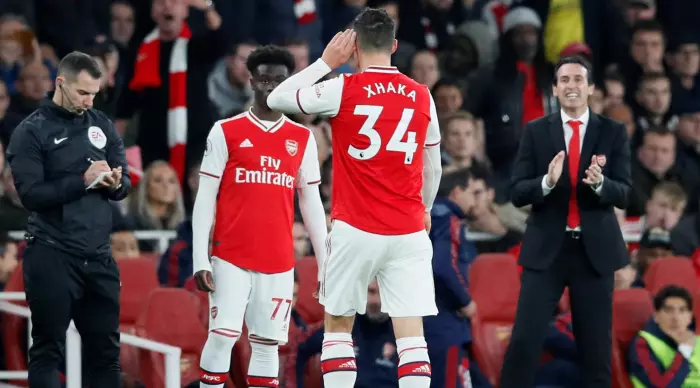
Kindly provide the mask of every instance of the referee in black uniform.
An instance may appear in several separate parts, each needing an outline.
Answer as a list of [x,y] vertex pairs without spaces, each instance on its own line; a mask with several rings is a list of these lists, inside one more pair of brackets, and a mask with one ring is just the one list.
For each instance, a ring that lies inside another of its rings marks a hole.
[[86,387],[112,388],[120,386],[119,343],[119,304],[120,284],[118,268],[111,254],[109,237],[112,226],[112,213],[109,200],[123,200],[130,187],[123,142],[110,120],[101,112],[91,109],[94,97],[99,92],[101,73],[98,64],[88,54],[73,52],[62,59],[59,65],[54,96],[19,124],[12,135],[7,154],[7,158],[12,168],[15,185],[23,206],[31,212],[26,238],[28,242],[24,255],[23,274],[28,305],[31,311],[33,344],[29,351],[29,387],[34,388],[60,388],[58,369],[64,360],[66,331],[72,318],[82,337]]

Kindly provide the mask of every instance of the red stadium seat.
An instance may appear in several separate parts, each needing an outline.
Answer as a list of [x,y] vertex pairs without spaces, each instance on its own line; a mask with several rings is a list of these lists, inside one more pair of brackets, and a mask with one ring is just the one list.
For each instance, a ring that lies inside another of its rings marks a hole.
[[[183,387],[199,380],[199,359],[202,349],[207,337],[207,330],[202,324],[198,316],[200,309],[198,297],[186,290],[174,288],[160,288],[152,291],[147,299],[146,305],[136,324],[137,335],[150,339],[182,348],[181,369],[181,379]],[[147,388],[159,388],[164,386],[164,355],[145,350],[139,350],[139,358],[143,381]]]
[[184,288],[189,291],[195,294],[200,300],[200,318],[204,326],[208,328],[209,324],[209,296],[207,292],[201,291],[197,289],[196,284],[194,277],[189,277],[184,284]]
[[313,297],[313,293],[316,292],[317,284],[318,270],[315,257],[310,256],[296,261],[296,269],[299,281],[299,290],[296,305],[296,309],[305,321],[309,324],[314,324],[323,321],[324,315],[324,307]]
[[[25,352],[28,339],[27,326],[27,318],[12,314],[3,314],[1,322],[2,328],[3,343],[7,370],[12,371],[27,371],[27,356]],[[24,292],[22,262],[21,260],[14,271],[10,276],[3,291],[8,292]],[[27,387],[27,381],[10,381],[11,385]],[[25,301],[13,301],[12,303],[26,308],[27,304]]]
[[673,284],[684,287],[690,291],[693,295],[700,292],[700,285],[695,274],[695,270],[690,259],[683,257],[667,257],[669,258],[658,259],[651,262],[643,277],[646,289],[653,295],[659,292],[663,287]]
[[613,335],[612,358],[612,388],[632,388],[627,369],[627,350],[630,342],[645,325],[653,313],[653,308],[650,294],[646,289],[632,288],[634,289],[616,290],[613,296]]
[[[137,259],[117,260],[120,271],[120,279],[122,283],[120,298],[120,331],[131,334],[135,332],[134,326],[146,303],[146,296],[159,286],[156,273],[156,262],[148,258],[141,258]],[[120,362],[125,381],[129,383],[135,383],[140,377],[138,351],[135,347],[123,344],[120,351]]]
[[469,272],[470,292],[477,305],[477,314],[471,319],[473,338],[473,347],[477,363],[494,386],[498,385],[502,363],[515,319],[520,283],[517,264],[511,254],[483,254],[478,256],[470,268]]

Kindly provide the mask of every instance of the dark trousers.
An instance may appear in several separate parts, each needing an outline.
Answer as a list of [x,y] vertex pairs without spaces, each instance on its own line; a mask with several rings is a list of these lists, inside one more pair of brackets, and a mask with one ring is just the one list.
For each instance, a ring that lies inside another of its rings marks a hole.
[[586,255],[582,240],[568,232],[561,251],[550,267],[542,271],[524,269],[521,279],[521,288],[518,302],[516,319],[502,370],[500,383],[500,388],[528,388],[533,386],[543,348],[543,343],[557,305],[565,287],[569,287],[572,315],[573,330],[577,348],[579,369],[581,374],[581,386],[588,388],[609,388],[611,384],[612,315],[613,273],[600,274],[595,271]]
[[120,284],[118,267],[112,257],[94,257],[87,259],[69,254],[37,240],[29,243],[24,253],[23,273],[26,296],[31,313],[33,343],[29,351],[29,388],[60,388],[59,371],[63,369],[66,332],[72,318],[82,338],[83,386],[101,388],[115,388],[120,386],[119,305]]
[[429,345],[428,350],[430,361],[432,366],[431,381],[430,388],[461,388],[466,387],[468,381],[466,372],[469,371],[470,375],[469,378],[473,388],[490,388],[491,386],[487,379],[480,370],[475,362],[470,359],[466,346],[456,345],[444,347],[433,346]]

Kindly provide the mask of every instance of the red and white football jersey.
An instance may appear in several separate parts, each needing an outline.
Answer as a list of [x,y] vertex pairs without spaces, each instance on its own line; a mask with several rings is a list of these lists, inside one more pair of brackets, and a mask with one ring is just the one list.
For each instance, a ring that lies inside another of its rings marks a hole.
[[312,88],[301,89],[297,93],[297,102],[302,113],[305,106],[331,118],[333,155],[332,210],[331,216],[366,232],[385,235],[398,235],[414,233],[424,229],[424,218],[425,206],[422,199],[423,177],[423,148],[440,144],[440,134],[434,102],[427,87],[402,74],[395,67],[371,67],[361,73],[341,76],[318,84]]
[[207,146],[201,166],[200,175],[221,180],[218,195],[212,247],[212,254],[241,268],[263,273],[279,273],[291,270],[294,266],[294,256],[292,231],[294,216],[294,196],[296,188],[320,183],[320,172],[315,139],[309,129],[293,122],[284,116],[276,122],[264,122],[248,111],[235,117],[217,122],[213,127],[208,137]]

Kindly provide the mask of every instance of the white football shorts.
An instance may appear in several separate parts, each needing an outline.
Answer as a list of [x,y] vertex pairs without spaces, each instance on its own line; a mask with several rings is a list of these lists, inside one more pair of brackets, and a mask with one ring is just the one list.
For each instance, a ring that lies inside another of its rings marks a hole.
[[212,257],[213,279],[215,290],[209,296],[210,315],[209,324],[209,331],[217,329],[224,329],[241,333],[244,318],[250,335],[278,341],[281,345],[287,343],[293,293],[294,279],[294,269],[283,273],[269,274],[256,272],[243,269],[217,257]]
[[335,220],[327,242],[327,256],[322,270],[323,274],[319,299],[326,312],[335,316],[351,316],[357,313],[364,314],[366,309],[368,285],[376,278],[379,285],[382,310],[392,317],[419,317],[437,314],[433,277],[432,260],[433,249],[428,234],[424,231],[403,235],[379,235],[365,232],[339,220]]

